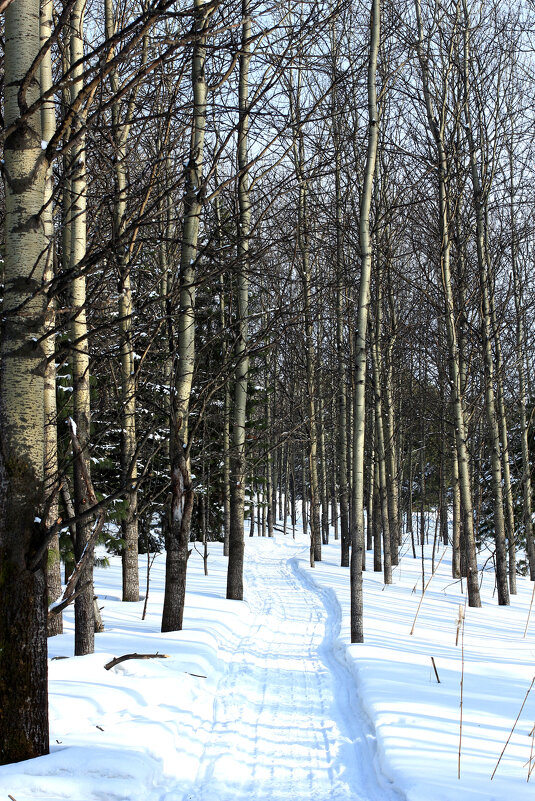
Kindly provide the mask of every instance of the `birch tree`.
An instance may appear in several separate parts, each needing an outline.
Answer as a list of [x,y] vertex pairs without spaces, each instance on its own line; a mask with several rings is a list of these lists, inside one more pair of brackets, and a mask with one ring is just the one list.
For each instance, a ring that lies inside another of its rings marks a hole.
[[[139,601],[137,492],[136,483],[137,474],[136,401],[136,380],[133,338],[133,299],[131,269],[131,253],[125,240],[127,221],[127,145],[134,117],[136,100],[140,86],[139,81],[128,98],[124,115],[120,112],[123,104],[119,98],[120,86],[118,72],[115,68],[110,74],[110,81],[113,98],[112,109],[112,136],[114,151],[113,157],[115,190],[113,220],[112,248],[116,263],[119,280],[119,316],[121,363],[121,421],[122,425],[121,454],[121,479],[126,488],[124,499],[124,514],[121,525],[124,543],[122,555],[123,601]],[[105,19],[107,39],[111,41],[116,29],[113,5],[113,0],[105,0]],[[145,37],[140,67],[141,71],[147,62],[147,42]]]
[[445,133],[447,106],[447,88],[443,86],[443,94],[435,109],[430,86],[429,62],[424,49],[424,33],[421,10],[420,0],[415,0],[417,27],[417,52],[421,75],[424,98],[429,128],[436,148],[436,157],[439,203],[439,219],[441,240],[440,255],[440,274],[444,294],[446,326],[455,424],[456,444],[458,454],[459,480],[463,520],[463,528],[468,567],[467,581],[468,585],[469,605],[477,607],[481,605],[479,590],[473,521],[473,508],[465,414],[459,356],[458,338],[451,273],[451,242],[448,182],[449,163],[445,143]]
[[366,346],[373,251],[370,230],[370,214],[375,174],[379,132],[379,114],[376,82],[378,57],[381,29],[381,11],[380,0],[372,0],[367,82],[368,96],[368,144],[360,206],[359,237],[361,256],[361,271],[357,312],[357,328],[355,334],[355,381],[353,435],[353,506],[352,510],[350,599],[351,603],[351,643],[364,642],[363,620],[362,568],[364,545],[364,459],[366,408],[366,371],[367,353]]
[[40,7],[36,0],[21,0],[8,5],[5,18],[5,133],[3,173],[6,203],[5,285],[1,329],[0,416],[0,676],[0,765],[48,754],[49,743],[47,698],[46,585],[46,551],[36,560],[42,537],[40,526],[43,513],[44,451],[44,380],[47,353],[43,345],[46,306],[43,282],[48,246],[42,216],[48,164],[42,146],[41,111],[27,114],[27,110],[40,96],[39,72],[24,87],[24,80],[38,54],[40,46]]
[[171,402],[170,433],[171,486],[170,515],[166,545],[166,572],[164,604],[162,618],[162,632],[180,630],[182,626],[185,596],[189,538],[194,496],[190,459],[191,442],[189,426],[189,413],[195,358],[195,325],[196,265],[200,218],[202,209],[202,177],[206,116],[206,84],[205,77],[206,41],[209,10],[203,0],[194,0],[192,36],[193,40],[191,78],[193,102],[191,140],[184,192],[184,213],[180,257],[180,303],[177,338],[177,350],[174,368],[174,383]]
[[[68,217],[66,223],[69,228],[70,249],[69,260],[69,273],[73,276],[70,285],[72,315],[71,322],[71,339],[73,390],[73,417],[81,450],[79,456],[74,458],[73,468],[74,484],[74,510],[77,517],[74,551],[76,560],[80,559],[90,538],[91,520],[79,518],[87,508],[88,490],[84,474],[90,475],[89,447],[91,418],[90,401],[89,347],[87,313],[86,277],[83,267],[87,244],[87,176],[84,126],[85,122],[84,115],[80,112],[75,115],[69,135],[75,140],[68,161],[69,176]],[[75,602],[75,655],[81,655],[94,652],[94,638],[93,569],[92,560],[88,558],[80,578],[81,585],[86,586],[77,596]],[[86,4],[85,0],[76,0],[71,13],[69,33],[69,56],[72,81],[69,100],[72,107],[84,87],[84,23]]]
[[[48,295],[47,299],[46,336],[42,342],[47,357],[44,390],[45,420],[44,436],[45,460],[45,496],[48,500],[48,512],[45,524],[48,529],[56,523],[58,515],[59,476],[58,471],[56,380],[55,354],[56,300],[51,289],[53,285],[55,256],[54,195],[53,165],[49,163],[46,176],[45,193],[42,214],[43,228],[47,242],[46,259],[43,276]],[[49,604],[55,601],[61,596],[61,571],[59,541],[59,534],[55,534],[49,545],[47,559],[47,594]],[[42,102],[41,111],[43,143],[48,143],[54,135],[56,126],[54,99]],[[52,29],[52,0],[47,0],[41,4],[40,17],[40,38],[41,46],[48,42]],[[40,64],[41,90],[43,94],[52,88],[53,83],[51,50],[48,49]],[[59,613],[48,619],[48,635],[52,636],[63,632],[62,613]]]
[[249,245],[251,218],[251,206],[249,192],[248,156],[249,100],[249,68],[251,56],[251,44],[252,26],[249,0],[242,0],[242,33],[239,70],[239,115],[237,153],[238,171],[238,202],[237,263],[237,335],[235,345],[235,379],[230,480],[230,523],[229,556],[227,584],[227,598],[243,600],[244,516],[245,482],[246,478],[245,449],[245,432],[249,359],[247,350],[248,346]]

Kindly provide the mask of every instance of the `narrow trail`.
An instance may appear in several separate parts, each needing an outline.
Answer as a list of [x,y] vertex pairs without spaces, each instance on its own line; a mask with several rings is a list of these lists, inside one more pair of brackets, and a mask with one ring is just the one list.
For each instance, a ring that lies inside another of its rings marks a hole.
[[215,723],[200,766],[195,788],[186,795],[184,801],[377,801],[400,801],[386,781],[380,786],[373,765],[374,741],[358,711],[353,680],[345,667],[332,653],[339,630],[339,609],[336,600],[327,593],[317,589],[298,567],[295,557],[299,550],[274,541],[267,541],[246,556],[246,598],[255,615],[255,624],[232,661],[224,685],[220,687],[215,710]]

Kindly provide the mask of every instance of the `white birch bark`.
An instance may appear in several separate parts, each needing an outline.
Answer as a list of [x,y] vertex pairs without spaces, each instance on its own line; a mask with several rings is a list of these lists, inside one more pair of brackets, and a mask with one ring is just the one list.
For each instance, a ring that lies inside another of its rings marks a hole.
[[46,617],[47,606],[45,557],[31,570],[30,562],[41,539],[39,520],[42,513],[44,473],[44,376],[46,368],[46,354],[41,338],[44,333],[46,306],[43,284],[47,245],[42,215],[48,164],[41,146],[42,136],[40,112],[35,113],[20,122],[21,113],[40,96],[39,80],[35,77],[21,98],[18,90],[40,47],[39,3],[34,0],[18,0],[7,7],[5,19],[4,123],[11,131],[4,142],[5,234],[4,291],[1,325],[0,424],[0,765],[48,754],[47,668]]
[[[44,432],[45,440],[45,497],[54,499],[49,505],[46,523],[48,528],[56,522],[58,515],[58,463],[57,440],[56,377],[55,357],[55,330],[56,321],[54,296],[49,296],[47,304],[46,327],[46,338],[42,341],[47,360],[44,385],[45,426]],[[46,175],[44,205],[42,214],[43,226],[47,247],[43,278],[46,287],[50,289],[54,274],[54,263],[55,241],[53,210],[53,169],[50,163]],[[47,559],[47,595],[49,604],[57,600],[62,593],[59,535],[56,535],[49,544]],[[56,127],[54,100],[44,101],[41,108],[42,138],[44,143],[49,142],[54,134]],[[49,38],[52,30],[52,0],[42,0],[40,14],[40,41],[42,46]],[[49,49],[40,64],[41,88],[42,94],[52,87],[52,68],[51,49]],[[48,620],[47,628],[49,637],[63,632],[63,618],[60,612]]]
[[[245,482],[246,476],[245,429],[249,363],[248,352],[249,246],[251,219],[251,206],[249,192],[248,150],[249,110],[249,68],[251,56],[251,43],[252,28],[249,0],[242,0],[242,32],[239,68],[239,111],[237,157],[239,174],[238,179],[238,203],[239,209],[237,239],[237,335],[235,345],[235,375],[230,482],[230,522],[229,555],[227,582],[227,598],[243,601],[244,519]],[[273,526],[273,506],[270,502],[270,530]],[[268,408],[270,401],[269,396],[267,400]]]
[[467,561],[467,577],[469,606],[481,607],[478,579],[473,518],[473,508],[466,429],[465,412],[463,402],[463,385],[459,360],[459,350],[455,314],[450,260],[451,254],[451,243],[447,181],[448,169],[448,161],[444,141],[444,102],[438,120],[435,111],[429,85],[429,67],[423,48],[423,28],[421,16],[420,0],[415,0],[418,34],[417,52],[421,71],[425,103],[429,126],[436,146],[441,242],[441,256],[440,275],[444,293],[446,326],[450,366],[450,376],[452,385],[456,440],[458,456],[460,493],[461,497],[464,541]]
[[[121,368],[121,479],[127,489],[124,496],[124,515],[121,524],[123,538],[122,567],[123,601],[135,602],[139,600],[138,533],[137,504],[136,421],[136,381],[133,336],[133,300],[130,255],[125,241],[127,201],[127,145],[134,115],[137,90],[131,94],[123,117],[121,111],[123,104],[118,96],[119,82],[117,71],[113,70],[110,74],[111,89],[116,98],[112,105],[112,136],[114,148],[114,176],[115,186],[113,232],[113,248],[119,276],[119,317]],[[107,38],[111,39],[115,31],[113,0],[105,0],[105,21]],[[147,44],[145,40],[143,47],[141,69],[146,61]]]
[[184,610],[189,539],[194,495],[190,464],[189,412],[195,359],[195,330],[196,266],[199,226],[202,207],[202,176],[206,115],[206,98],[207,90],[205,78],[207,9],[204,0],[194,0],[194,33],[191,77],[193,96],[193,106],[191,140],[184,195],[184,217],[182,231],[180,261],[180,306],[178,324],[178,342],[170,422],[171,497],[170,522],[166,545],[166,575],[162,625],[162,631],[181,630]]
[[381,11],[380,0],[372,0],[371,9],[370,47],[369,51],[367,84],[368,90],[368,146],[360,208],[359,237],[361,256],[361,272],[357,312],[357,329],[355,333],[355,380],[353,438],[353,451],[351,551],[350,572],[351,620],[351,643],[364,642],[363,617],[362,566],[364,546],[364,456],[366,411],[365,400],[367,355],[366,351],[372,260],[372,245],[370,233],[370,214],[378,145],[379,125],[379,114],[377,98],[376,79],[381,27]]
[[[81,458],[85,463],[85,468],[90,475],[89,445],[90,437],[90,397],[89,348],[86,299],[86,279],[82,266],[86,251],[87,207],[87,181],[84,125],[85,121],[82,116],[76,116],[73,122],[71,134],[76,140],[69,161],[70,193],[69,223],[70,235],[71,304],[72,313],[71,330],[73,386],[73,417],[82,451],[81,456],[74,461],[74,508],[77,515],[86,510],[87,489],[82,472]],[[93,563],[89,558],[80,578],[80,583],[88,586],[75,598],[75,655],[94,653]],[[85,0],[76,0],[71,16],[70,35],[70,62],[73,66],[71,96],[71,102],[75,101],[78,95],[83,89],[83,65],[74,66],[84,56],[84,32]],[[80,521],[76,524],[75,559],[79,560],[89,539],[92,521]]]
[[494,359],[492,349],[492,328],[488,253],[485,246],[485,221],[484,208],[485,198],[477,163],[470,108],[470,96],[469,73],[470,45],[469,39],[470,23],[466,0],[463,0],[463,6],[465,26],[464,31],[463,75],[464,85],[464,113],[469,150],[474,205],[476,220],[476,239],[481,295],[481,318],[483,349],[483,357],[485,368],[485,408],[487,419],[489,443],[491,454],[491,468],[494,514],[494,533],[496,548],[496,576],[499,605],[509,605],[509,590],[507,580],[507,560],[503,495],[503,485],[500,436],[494,386],[495,380]]

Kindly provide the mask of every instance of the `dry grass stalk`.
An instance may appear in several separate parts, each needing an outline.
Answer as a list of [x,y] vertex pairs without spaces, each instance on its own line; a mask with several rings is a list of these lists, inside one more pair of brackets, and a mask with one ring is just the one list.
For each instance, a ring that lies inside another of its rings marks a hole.
[[[491,780],[493,779],[502,758],[504,754],[508,744],[513,734],[519,719],[528,697],[535,682],[535,676],[534,676],[528,689],[526,693],[523,701],[515,721],[500,755],[497,762],[493,772],[491,776]],[[529,774],[528,779],[529,781]]]
[[529,782],[532,772],[535,766],[534,761],[533,753],[534,749],[535,733],[535,725],[531,731],[529,735],[531,739],[530,758],[527,764],[528,765],[528,769],[527,782]]
[[455,645],[457,646],[458,644],[459,636],[462,624],[464,620],[464,609],[463,605],[459,605],[456,634],[456,640]]
[[527,632],[530,618],[533,604],[535,595],[535,581],[534,583],[530,605],[528,613],[528,615],[524,632],[523,636],[525,639]]
[[459,738],[458,761],[458,779],[460,779],[461,773],[462,734],[463,720],[463,696],[464,674],[464,638],[466,610],[466,605],[467,599],[465,599],[465,604],[462,615],[461,634],[461,669],[460,692],[460,717]]
[[425,586],[423,590],[413,622],[411,630],[409,635],[413,635],[414,630],[417,618],[424,598],[426,592],[433,578],[437,571],[444,556],[446,552],[446,548],[441,556],[439,561],[436,567],[432,573]]

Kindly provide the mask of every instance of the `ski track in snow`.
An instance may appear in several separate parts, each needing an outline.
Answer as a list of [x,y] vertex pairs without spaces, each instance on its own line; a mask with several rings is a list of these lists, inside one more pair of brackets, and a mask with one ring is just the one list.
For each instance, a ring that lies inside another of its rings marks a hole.
[[267,540],[265,546],[246,555],[246,598],[255,616],[255,622],[240,644],[218,691],[212,732],[206,745],[194,788],[184,795],[184,801],[331,801],[400,801],[401,797],[375,770],[375,740],[358,702],[354,682],[346,666],[334,654],[340,627],[340,607],[333,592],[317,588],[298,566],[294,548]]

